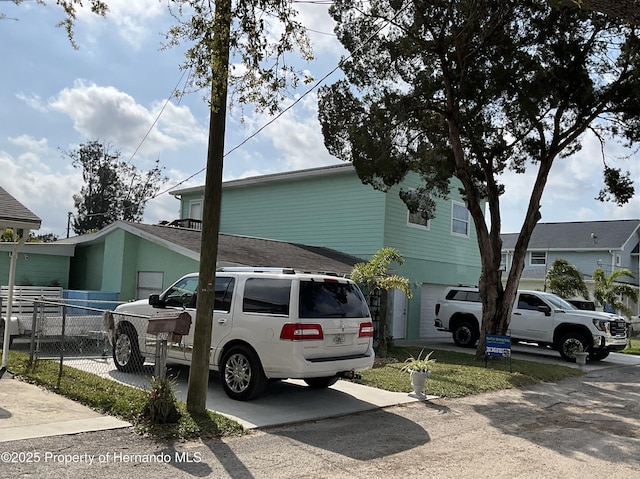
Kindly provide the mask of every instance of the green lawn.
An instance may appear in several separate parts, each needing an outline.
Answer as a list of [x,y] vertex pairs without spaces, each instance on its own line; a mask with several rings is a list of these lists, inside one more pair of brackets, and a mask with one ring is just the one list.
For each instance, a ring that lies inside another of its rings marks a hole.
[[[488,391],[525,386],[541,382],[555,382],[584,374],[578,369],[560,365],[552,365],[528,361],[503,359],[499,360],[488,360],[486,368],[484,361],[477,362],[472,354],[440,350],[435,350],[431,357],[437,361],[428,380],[425,391],[428,394],[452,398],[470,395]],[[422,348],[410,347],[401,348],[391,348],[388,352],[388,360],[393,361],[375,367],[369,371],[363,371],[360,383],[370,386],[397,392],[412,392],[408,373],[400,371],[404,360],[410,356],[417,357]],[[426,348],[425,353],[432,351]]]
[[633,337],[630,341],[630,345],[629,345],[623,350],[620,352],[627,354],[640,355],[640,339],[634,338]]

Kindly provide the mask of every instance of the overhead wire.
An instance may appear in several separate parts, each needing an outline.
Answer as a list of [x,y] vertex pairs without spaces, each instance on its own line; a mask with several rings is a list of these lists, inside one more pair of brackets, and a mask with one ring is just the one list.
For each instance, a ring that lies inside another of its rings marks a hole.
[[[367,45],[371,39],[388,26],[410,5],[410,2],[401,7],[392,18],[386,20],[379,28],[375,30],[348,55],[340,60],[336,66],[316,82],[306,91],[288,106],[282,110],[270,120],[261,127],[223,155],[223,159],[235,151],[239,149],[275,122],[320,86],[329,77],[339,69],[346,61],[350,59]],[[158,193],[150,199],[154,199],[174,189],[200,174],[206,170],[206,166],[197,172],[166,189]],[[306,2],[298,1],[294,3],[324,3],[322,2]],[[334,2],[325,2],[329,4]]]

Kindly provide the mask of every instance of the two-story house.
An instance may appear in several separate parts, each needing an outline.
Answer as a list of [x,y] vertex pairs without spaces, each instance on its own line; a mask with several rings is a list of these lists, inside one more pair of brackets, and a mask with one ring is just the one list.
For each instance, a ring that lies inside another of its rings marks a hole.
[[[561,258],[576,266],[583,274],[588,288],[593,292],[593,283],[590,278],[595,269],[601,269],[608,275],[618,269],[624,268],[630,270],[635,278],[623,279],[638,288],[640,275],[640,219],[556,223],[539,223],[534,229],[525,259],[525,266],[520,283],[522,289],[544,290],[547,271],[556,259]],[[502,266],[506,271],[511,267],[514,249],[518,233],[501,234],[503,242],[502,259]],[[630,305],[632,310],[638,314],[638,305]]]
[[[435,217],[428,221],[417,214],[411,214],[398,195],[400,189],[416,188],[421,184],[417,175],[408,177],[403,183],[385,193],[363,184],[351,163],[247,178],[223,182],[220,227],[220,233],[266,238],[334,249],[367,260],[379,249],[389,246],[398,249],[405,259],[403,266],[393,265],[394,272],[410,279],[414,297],[408,302],[401,292],[395,293],[392,337],[412,339],[440,335],[434,328],[435,304],[446,285],[477,283],[480,273],[479,251],[473,222],[456,188],[452,188],[452,198],[447,200],[436,199]],[[181,202],[179,225],[196,227],[201,219],[204,199],[204,185],[171,191]],[[278,266],[287,266],[287,258],[283,257]]]

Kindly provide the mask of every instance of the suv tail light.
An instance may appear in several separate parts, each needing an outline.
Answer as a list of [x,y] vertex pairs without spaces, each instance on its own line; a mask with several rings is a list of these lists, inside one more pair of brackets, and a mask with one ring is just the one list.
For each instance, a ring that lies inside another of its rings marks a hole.
[[324,336],[322,328],[320,324],[286,323],[281,330],[280,339],[283,340],[297,341],[312,340],[322,340]]
[[440,303],[437,303],[435,307],[435,311],[436,317],[439,313],[440,307]]
[[374,335],[374,327],[372,322],[364,322],[360,324],[360,325],[358,337],[373,337]]

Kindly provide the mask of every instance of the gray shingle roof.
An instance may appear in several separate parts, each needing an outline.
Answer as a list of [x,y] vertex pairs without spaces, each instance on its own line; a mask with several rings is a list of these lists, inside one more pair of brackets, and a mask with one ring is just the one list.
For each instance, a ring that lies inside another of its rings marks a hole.
[[39,229],[41,224],[41,219],[32,212],[5,190],[4,188],[0,187],[0,228],[3,230],[9,227],[35,229]]
[[[240,265],[260,267],[287,267],[307,271],[315,271],[332,272],[343,275],[349,274],[356,263],[363,262],[363,259],[328,248],[312,246],[273,240],[226,234],[220,234],[217,260],[219,265]],[[201,232],[195,230],[158,225],[151,225],[135,223],[126,223],[130,228],[134,228],[173,244],[200,254],[201,243]]]
[[[594,249],[620,249],[640,229],[640,218],[630,220],[618,220],[596,221],[552,223],[538,223],[533,232],[528,248],[529,250],[540,249],[562,249],[571,250]],[[509,250],[514,248],[518,237],[518,233],[501,234],[503,242],[503,249]]]

